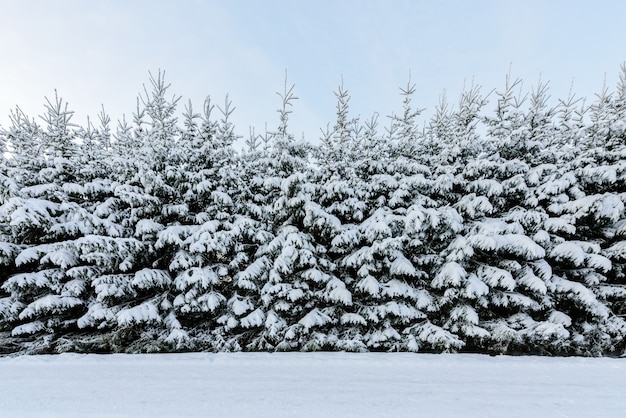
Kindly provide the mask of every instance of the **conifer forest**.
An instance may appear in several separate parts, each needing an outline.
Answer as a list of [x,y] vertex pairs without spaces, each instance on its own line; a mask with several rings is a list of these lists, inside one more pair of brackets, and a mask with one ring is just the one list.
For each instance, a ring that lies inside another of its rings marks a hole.
[[349,112],[350,96],[342,84],[336,91],[336,116],[313,142],[298,138],[290,131],[289,116],[298,109],[294,87],[287,82],[279,95],[276,129],[240,139],[231,120],[235,106],[228,99],[192,106],[173,94],[162,72],[151,75],[132,115],[115,122],[103,111],[83,126],[76,125],[71,108],[57,95],[45,100],[43,116],[26,115],[19,107],[10,112],[10,123],[0,128],[0,353],[243,351],[393,351],[605,356],[621,356],[626,348],[626,68],[622,66],[619,82],[590,98],[551,98],[547,82],[529,88],[511,76],[491,93],[470,85],[455,102],[440,101],[424,123],[418,95],[410,81],[399,92],[400,113],[385,117],[356,118]]

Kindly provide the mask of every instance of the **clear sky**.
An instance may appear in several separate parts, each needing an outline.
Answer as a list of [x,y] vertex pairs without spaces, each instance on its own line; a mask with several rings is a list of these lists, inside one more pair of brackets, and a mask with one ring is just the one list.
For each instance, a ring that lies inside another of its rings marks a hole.
[[84,124],[89,113],[94,118],[102,104],[115,121],[134,110],[136,98],[151,71],[165,70],[172,92],[191,100],[198,110],[207,94],[220,105],[228,92],[236,108],[234,120],[238,134],[247,135],[250,125],[261,131],[266,121],[271,130],[277,126],[278,91],[282,89],[286,69],[297,96],[290,125],[293,134],[317,141],[320,127],[333,122],[336,102],[333,93],[342,79],[351,96],[351,116],[367,118],[375,111],[385,116],[402,109],[398,88],[406,84],[410,73],[416,87],[415,104],[426,109],[422,121],[430,115],[444,89],[450,102],[456,102],[464,84],[482,84],[484,93],[503,86],[507,71],[523,79],[528,90],[540,79],[550,81],[552,98],[566,97],[572,83],[577,95],[591,97],[601,89],[605,76],[610,89],[616,85],[620,64],[626,60],[626,1],[525,0],[521,1],[344,0],[224,1],[178,0],[174,1],[92,0],[0,0],[0,124],[7,127],[9,111],[18,104],[31,116],[41,115],[45,96],[53,96],[55,88],[76,112],[75,122]]

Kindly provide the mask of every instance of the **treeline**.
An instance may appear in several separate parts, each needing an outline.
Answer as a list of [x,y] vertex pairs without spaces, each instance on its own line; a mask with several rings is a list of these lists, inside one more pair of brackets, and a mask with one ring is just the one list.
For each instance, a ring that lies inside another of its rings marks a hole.
[[626,212],[626,70],[623,66],[616,90],[605,89],[589,104],[572,96],[551,106],[546,83],[525,92],[519,80],[507,79],[504,87],[485,97],[478,86],[467,89],[454,106],[441,101],[426,126],[418,126],[419,109],[413,105],[414,87],[410,82],[401,92],[403,111],[380,124],[377,116],[363,120],[349,116],[349,95],[342,85],[337,91],[337,116],[317,145],[294,139],[287,124],[295,97],[293,87],[285,83],[277,130],[248,138],[244,151],[236,151],[231,102],[217,105],[208,98],[199,110],[170,97],[162,72],[152,77],[131,119],[113,125],[103,110],[95,124],[75,125],[66,103],[55,96],[40,119],[30,118],[18,108],[11,113],[11,125],[0,131],[0,353],[223,351],[251,350],[442,351],[562,355],[622,355],[626,348]]

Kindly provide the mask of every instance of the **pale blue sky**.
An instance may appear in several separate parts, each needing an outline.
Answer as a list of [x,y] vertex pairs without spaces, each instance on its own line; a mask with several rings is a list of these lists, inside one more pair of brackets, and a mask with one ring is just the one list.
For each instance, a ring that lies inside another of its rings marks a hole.
[[247,135],[250,124],[262,131],[265,121],[272,130],[277,124],[278,91],[282,88],[285,68],[299,98],[295,104],[290,126],[294,135],[316,141],[321,127],[333,122],[335,105],[334,91],[342,78],[352,96],[351,115],[366,118],[376,111],[384,116],[401,109],[398,87],[406,84],[410,70],[417,89],[415,103],[426,109],[424,119],[431,114],[444,88],[450,101],[455,102],[464,84],[475,80],[486,92],[503,86],[508,68],[530,88],[540,78],[550,81],[552,97],[566,97],[573,79],[576,94],[589,97],[601,89],[605,75],[611,89],[616,83],[620,64],[626,60],[626,3],[617,1],[378,1],[298,1],[216,1],[184,0],[170,1],[2,0],[0,7],[0,124],[6,127],[9,111],[17,104],[34,117],[43,111],[44,96],[53,96],[55,87],[76,113],[76,122],[84,124],[87,114],[95,116],[102,103],[114,119],[134,110],[135,100],[150,71],[165,70],[173,90],[199,109],[207,93],[219,104],[228,92],[236,107],[234,118],[238,134]]

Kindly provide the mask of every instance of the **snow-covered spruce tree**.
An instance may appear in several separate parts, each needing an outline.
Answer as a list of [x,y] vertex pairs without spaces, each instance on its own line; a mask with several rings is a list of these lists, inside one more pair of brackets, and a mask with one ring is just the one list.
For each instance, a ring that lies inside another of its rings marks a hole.
[[[611,317],[619,331],[618,336],[626,334],[622,322],[626,313],[626,215],[623,211],[613,214],[612,222],[608,223],[602,222],[602,253],[612,261],[612,268],[607,275],[607,281],[600,287],[601,297],[616,317]],[[622,65],[618,84],[613,101],[610,129],[612,133],[606,148],[611,155],[604,158],[605,164],[605,169],[601,171],[594,170],[593,180],[599,181],[604,185],[609,179],[612,194],[624,204],[626,204],[626,92],[626,65]],[[598,186],[588,179],[589,172],[584,169],[578,172],[579,176],[583,176],[587,182],[583,182],[585,189],[590,188],[597,193],[603,191],[602,186]],[[610,346],[621,351],[626,350],[623,342]],[[596,231],[599,225],[595,224]],[[605,214],[603,221],[607,218]]]
[[[404,331],[408,334],[406,349],[414,351],[423,350],[454,351],[462,348],[466,343],[447,327],[448,323],[446,298],[441,296],[439,287],[434,279],[446,261],[448,245],[460,237],[464,229],[463,219],[459,214],[455,205],[464,192],[462,171],[467,164],[489,148],[476,132],[480,112],[486,101],[481,96],[479,86],[462,93],[457,110],[451,111],[443,98],[432,120],[415,145],[415,158],[431,170],[412,187],[422,192],[412,198],[404,216],[405,253],[420,274],[412,280],[414,292],[418,297],[416,306],[425,314]],[[408,89],[402,91],[405,96]],[[405,97],[405,108],[408,101]]]
[[[77,139],[81,132],[71,122],[72,113],[62,99],[55,95],[55,100],[46,102],[46,113],[42,118],[46,125],[43,129],[21,116],[14,116],[10,137],[12,141],[13,161],[9,163],[9,170],[14,171],[19,191],[0,208],[0,214],[14,244],[21,245],[21,250],[13,261],[13,273],[1,286],[10,295],[3,300],[2,322],[9,325],[15,344],[21,344],[23,349],[35,351],[56,350],[67,334],[77,333],[77,321],[86,308],[86,278],[74,276],[71,271],[80,263],[75,241],[105,226],[90,214],[85,203],[87,197],[81,184],[82,178],[79,168]],[[32,160],[22,168],[19,163]]]
[[[195,116],[189,105],[185,114],[185,130],[180,149],[186,155],[192,155],[183,164],[184,181],[183,198],[190,210],[187,222],[168,227],[159,233],[158,247],[172,246],[178,248],[168,268],[177,275],[174,280],[176,296],[173,303],[177,317],[176,329],[172,330],[168,339],[178,345],[215,350],[241,350],[250,338],[250,327],[260,327],[263,314],[258,308],[259,300],[258,290],[252,281],[240,280],[238,275],[252,262],[250,247],[254,246],[255,237],[253,233],[255,221],[249,218],[242,206],[241,191],[245,186],[239,176],[239,160],[232,146],[236,138],[230,117],[234,109],[227,96],[224,107],[219,109],[222,117],[218,123],[211,120],[211,113],[214,108],[209,99],[205,102],[203,116]],[[201,121],[200,125],[195,124],[198,117]]]
[[359,243],[359,225],[368,211],[367,197],[369,193],[363,186],[359,173],[369,173],[369,163],[375,164],[376,160],[370,160],[369,156],[384,149],[377,133],[377,113],[368,121],[363,129],[358,118],[349,119],[349,105],[350,97],[342,82],[335,94],[337,101],[337,119],[331,131],[328,127],[324,133],[321,146],[316,149],[317,164],[319,168],[319,182],[318,202],[325,212],[337,219],[334,229],[334,237],[328,236],[325,244],[328,258],[336,265],[335,277],[343,283],[340,295],[344,294],[344,312],[338,316],[339,333],[336,337],[335,345],[337,349],[352,351],[364,351],[368,349],[363,341],[364,329],[364,321],[355,311],[351,289],[354,285],[354,278],[342,263],[343,257],[355,250]]
[[[126,204],[130,206],[129,226],[134,230],[134,237],[140,241],[146,249],[146,261],[140,270],[135,271],[129,287],[136,296],[116,314],[116,328],[119,334],[132,341],[129,337],[137,340],[126,350],[157,351],[166,350],[169,345],[168,337],[181,328],[175,317],[173,302],[173,280],[170,273],[170,268],[178,248],[162,244],[159,233],[186,223],[190,217],[188,205],[182,197],[185,174],[182,169],[182,163],[187,157],[181,149],[180,137],[181,133],[175,113],[180,97],[166,98],[170,86],[165,80],[165,74],[160,71],[156,76],[150,75],[150,89],[145,88],[142,100],[143,108],[137,121],[137,139],[140,143],[139,152],[134,160],[136,173],[122,187],[122,195]],[[145,129],[141,124],[141,117],[144,113],[147,119]]]
[[454,207],[463,217],[464,233],[452,241],[444,253],[446,262],[432,280],[432,286],[441,292],[439,301],[445,312],[444,327],[459,336],[470,350],[514,351],[527,349],[529,334],[542,329],[536,321],[543,318],[551,306],[545,282],[550,276],[543,274],[545,251],[540,244],[547,233],[543,230],[543,222],[546,217],[532,191],[536,181],[546,172],[545,167],[532,167],[541,149],[538,143],[551,124],[542,119],[542,124],[536,122],[543,109],[545,89],[538,89],[531,99],[531,112],[524,114],[522,107],[523,99],[513,93],[519,82],[510,83],[508,77],[504,91],[497,94],[498,100],[495,117],[487,119],[486,152],[468,161],[464,169],[453,180],[461,189]]
[[625,166],[623,162],[626,152],[623,139],[624,112],[623,105],[626,100],[626,70],[623,66],[617,90],[613,96],[605,87],[591,106],[591,124],[588,130],[588,137],[584,142],[589,147],[578,147],[579,155],[568,164],[574,171],[567,176],[573,185],[568,199],[560,199],[547,208],[568,228],[556,236],[550,253],[554,270],[554,289],[557,302],[571,317],[571,352],[578,354],[595,354],[624,349],[623,339],[626,331],[624,319],[618,316],[622,311],[625,292],[623,274],[623,257],[618,254],[624,240],[619,231],[624,219]]
[[[408,208],[415,204],[430,206],[433,202],[421,193],[429,187],[429,170],[412,156],[412,151],[418,147],[419,135],[413,120],[418,113],[411,110],[410,97],[414,88],[410,85],[402,92],[405,98],[403,116],[394,118],[388,136],[382,137],[375,132],[375,123],[367,123],[365,129],[355,129],[352,134],[358,146],[350,157],[354,171],[349,190],[355,190],[345,200],[331,203],[333,210],[354,207],[359,215],[350,217],[340,216],[345,220],[340,232],[332,242],[332,251],[340,256],[338,260],[341,273],[352,295],[352,307],[340,318],[345,327],[341,340],[345,348],[356,350],[376,350],[419,349],[421,344],[415,341],[415,322],[426,324],[424,311],[434,307],[422,280],[428,274],[412,263],[425,261],[418,249],[409,255],[409,234],[420,234],[414,229],[407,234],[405,223]],[[325,186],[330,191],[338,188]]]
[[[15,267],[15,257],[19,254],[21,247],[15,241],[10,225],[4,221],[0,221],[0,285],[4,284],[5,280],[16,272]],[[15,128],[15,124],[13,124],[13,130],[8,130],[0,129],[0,180],[2,191],[0,198],[0,204],[4,204],[11,196],[15,195],[17,187],[14,180],[8,176],[8,162],[6,156],[7,148],[7,144],[11,139],[12,133],[19,133],[20,130]],[[10,327],[5,321],[13,316],[9,311],[12,305],[11,299],[6,297],[7,293],[0,287],[0,342],[0,354],[11,349],[5,346],[10,336]],[[14,121],[16,115],[12,114]]]
[[452,204],[458,188],[454,177],[476,146],[475,120],[483,103],[477,89],[461,97],[459,113],[437,112],[442,123],[438,128],[446,126],[449,133],[445,135],[442,129],[434,137],[428,128],[421,134],[417,129],[415,118],[420,112],[411,110],[411,98],[415,90],[410,83],[401,92],[403,96],[403,116],[393,118],[396,127],[391,129],[390,138],[401,156],[393,171],[403,173],[398,179],[398,186],[387,204],[402,216],[403,229],[401,239],[405,260],[399,255],[389,269],[394,278],[390,283],[405,289],[403,295],[409,302],[412,309],[417,308],[419,315],[415,318],[403,316],[400,323],[408,325],[403,332],[406,337],[401,348],[413,351],[424,350],[446,351],[460,349],[464,342],[444,327],[440,302],[437,297],[438,289],[432,287],[431,281],[443,263],[442,253],[447,246],[463,229],[462,220]]
[[179,131],[175,114],[177,99],[168,100],[166,96],[169,85],[165,83],[164,74],[159,72],[157,76],[150,76],[151,90],[146,89],[140,99],[132,128],[123,122],[119,126],[115,141],[111,146],[114,152],[112,158],[115,181],[112,185],[113,194],[95,208],[95,213],[119,225],[121,229],[119,234],[105,234],[89,237],[82,249],[98,267],[98,274],[90,281],[96,298],[80,321],[82,329],[102,329],[101,349],[112,351],[159,351],[168,349],[166,339],[173,324],[168,319],[173,309],[171,297],[172,279],[168,269],[173,255],[171,248],[160,248],[156,246],[159,232],[185,218],[187,211],[175,186],[181,177],[175,149]]
[[262,172],[256,171],[250,186],[257,189],[266,196],[265,203],[256,197],[252,203],[256,208],[253,218],[260,220],[269,215],[271,230],[262,232],[263,241],[258,247],[254,255],[254,261],[243,271],[235,277],[236,286],[249,283],[255,286],[259,283],[263,310],[257,310],[257,316],[263,326],[259,335],[252,342],[250,348],[278,350],[306,349],[315,350],[333,347],[333,325],[338,323],[334,307],[337,302],[350,303],[341,293],[342,283],[333,276],[334,265],[326,256],[326,248],[322,245],[324,237],[331,235],[337,220],[321,209],[314,199],[316,191],[312,172],[306,161],[310,151],[309,144],[296,142],[288,130],[288,117],[292,103],[296,98],[285,80],[285,88],[281,94],[282,105],[279,110],[280,124],[276,132],[272,134],[273,150],[248,167],[258,169],[262,166],[266,176],[263,180]]
[[[183,115],[184,128],[176,145],[170,151],[176,154],[172,158],[177,166],[174,185],[180,206],[183,210],[183,216],[173,223],[158,228],[155,246],[162,252],[170,254],[167,268],[173,279],[172,295],[174,308],[167,316],[167,324],[170,330],[164,341],[178,349],[189,348],[196,348],[185,328],[194,328],[197,324],[193,317],[202,315],[205,322],[210,322],[213,317],[208,315],[206,290],[202,288],[215,285],[210,279],[214,277],[217,283],[217,275],[210,277],[208,273],[214,274],[211,269],[202,269],[204,262],[203,253],[190,251],[192,241],[191,236],[198,232],[201,224],[209,220],[203,208],[208,205],[208,193],[211,185],[209,179],[202,184],[206,171],[216,169],[212,163],[210,150],[215,143],[216,124],[209,118],[213,107],[208,97],[204,104],[204,118],[198,123],[203,116],[194,112],[191,101],[186,105]],[[188,321],[180,322],[184,316],[188,316]],[[213,310],[217,303],[211,305]],[[200,184],[204,187],[198,190]]]
[[[576,231],[571,218],[563,209],[563,204],[583,197],[564,151],[563,140],[551,141],[554,136],[564,136],[554,126],[552,110],[546,107],[546,89],[541,84],[530,97],[530,108],[519,116],[501,117],[516,112],[504,112],[507,94],[501,95],[496,119],[491,120],[489,134],[504,141],[510,148],[491,157],[482,162],[478,160],[468,166],[472,171],[480,167],[481,172],[473,180],[469,171],[465,169],[465,177],[470,180],[466,195],[459,203],[461,211],[476,234],[467,239],[473,243],[473,254],[469,260],[507,271],[513,279],[506,294],[509,299],[504,308],[494,309],[489,305],[501,306],[503,299],[492,286],[483,289],[484,309],[478,309],[477,321],[486,319],[484,327],[491,332],[490,339],[486,335],[478,342],[484,347],[490,343],[495,350],[503,349],[554,353],[583,352],[577,347],[580,341],[580,313],[575,306],[595,317],[593,328],[602,328],[607,317],[599,314],[605,310],[593,292],[587,291],[569,279],[570,273],[562,274],[561,261],[568,258],[560,252],[581,243],[567,242],[576,237],[568,236],[567,231]],[[585,252],[590,253],[588,263],[582,259],[578,266],[582,269],[570,277],[601,277],[607,267],[597,256],[598,248],[584,244]],[[508,243],[503,254],[498,248],[503,232],[510,237],[514,234],[522,235]],[[529,238],[527,250],[534,248],[535,259],[524,257],[522,252],[524,240]],[[490,196],[480,196],[477,191],[486,186],[499,192]],[[493,234],[494,241],[484,238],[484,231],[493,230],[499,223],[499,231]],[[472,213],[477,208],[484,212],[477,220]],[[520,100],[513,100],[513,109],[520,109]],[[496,252],[496,258],[492,254],[485,258],[485,251]],[[570,132],[578,141],[579,131]],[[512,153],[512,148],[520,151],[518,156]],[[553,161],[563,162],[559,167]],[[566,299],[573,303],[560,303]],[[499,183],[501,188],[494,189]]]
[[[555,353],[599,353],[611,348],[620,338],[620,324],[604,304],[605,295],[611,293],[606,285],[605,275],[611,268],[610,262],[600,255],[599,237],[598,233],[589,233],[585,224],[589,222],[597,232],[618,218],[622,203],[612,199],[608,194],[588,196],[581,186],[589,181],[585,175],[580,176],[581,167],[585,167],[590,178],[595,178],[594,159],[586,149],[586,144],[594,144],[582,129],[580,118],[584,115],[584,107],[577,115],[571,116],[571,100],[555,110],[562,112],[557,121],[569,125],[556,127],[545,116],[537,118],[545,107],[541,94],[542,89],[538,89],[531,98],[531,107],[526,117],[530,128],[520,129],[532,139],[539,136],[531,129],[547,131],[540,142],[542,149],[535,153],[534,161],[541,163],[531,168],[526,177],[526,182],[538,204],[538,214],[544,218],[537,233],[533,238],[546,250],[547,267],[543,275],[550,302],[549,309],[534,319],[543,319],[537,323],[530,321],[524,336],[531,349]],[[596,113],[606,107],[606,93],[599,97]],[[601,334],[590,337],[585,336],[590,329]],[[602,118],[597,113],[592,119],[603,125]],[[534,122],[544,120],[543,128]],[[615,289],[618,295],[622,293],[620,289]],[[601,129],[591,129],[595,133]],[[532,164],[533,159],[526,162]]]
[[124,303],[128,303],[136,296],[130,287],[135,272],[146,264],[147,246],[134,237],[135,227],[130,221],[133,203],[124,184],[134,171],[132,157],[136,152],[137,135],[122,121],[113,142],[110,130],[110,118],[102,111],[98,116],[101,125],[96,128],[88,122],[87,128],[77,130],[79,150],[75,163],[80,174],[81,181],[71,187],[73,195],[79,197],[90,218],[93,228],[85,229],[79,238],[65,242],[64,248],[75,256],[76,264],[66,272],[73,279],[81,282],[85,289],[87,311],[76,321],[79,328],[76,336],[64,340],[55,350],[119,351],[125,348],[125,342],[116,341],[111,330],[116,322],[116,314]]
[[108,115],[102,110],[98,116],[100,124],[96,129],[88,120],[87,128],[80,130],[80,154],[77,160],[82,180],[80,186],[74,190],[83,197],[83,205],[91,215],[92,220],[97,227],[67,245],[76,255],[78,262],[67,274],[86,283],[87,311],[77,322],[81,332],[56,350],[119,351],[124,349],[125,343],[116,338],[115,332],[110,332],[116,323],[116,315],[123,305],[136,296],[130,285],[135,278],[136,272],[145,266],[148,247],[134,237],[135,227],[128,222],[132,205],[126,198],[124,183],[130,176],[133,151],[123,143],[128,130],[119,130],[113,142]]

